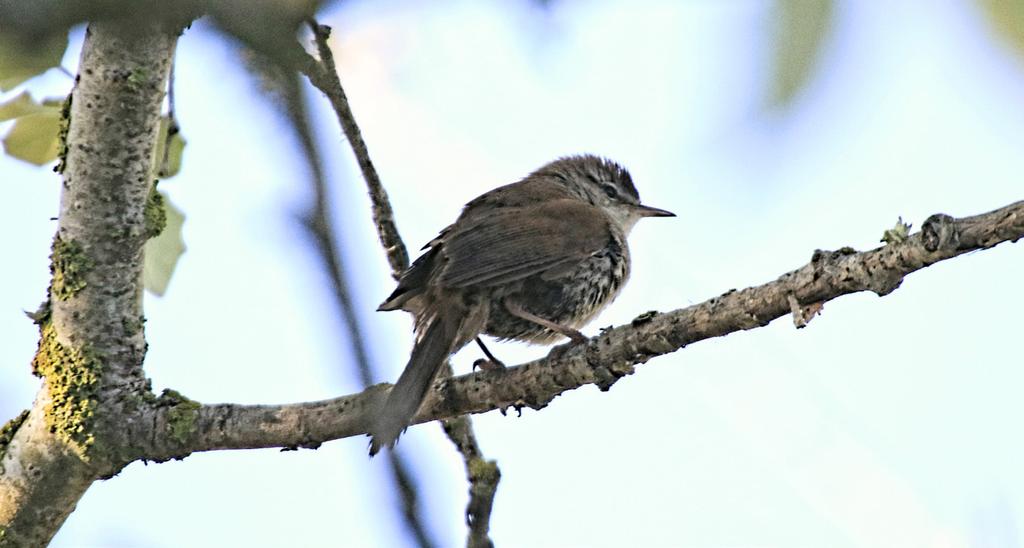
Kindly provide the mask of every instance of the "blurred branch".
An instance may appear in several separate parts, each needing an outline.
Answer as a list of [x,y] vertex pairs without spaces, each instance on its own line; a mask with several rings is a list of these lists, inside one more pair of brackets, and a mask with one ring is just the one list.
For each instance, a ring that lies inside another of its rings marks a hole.
[[[171,0],[91,0],[87,2],[69,2],[65,0],[6,0],[0,3],[0,28],[28,43],[32,43],[41,37],[64,32],[75,25],[85,22],[99,22],[118,23],[121,28],[135,32],[157,26],[177,32],[191,21],[205,15],[210,15],[224,28],[243,41],[266,42],[269,37],[285,36],[281,29],[297,30],[303,21],[317,12],[323,2],[319,0]],[[294,43],[294,31],[290,35]]]
[[[417,423],[512,407],[542,409],[561,393],[592,383],[604,390],[651,358],[674,352],[696,342],[767,325],[773,320],[792,313],[791,295],[801,307],[816,306],[841,296],[867,290],[883,296],[897,289],[906,275],[938,262],[1024,237],[1024,200],[981,215],[957,219],[941,214],[931,216],[919,231],[902,240],[862,253],[847,247],[836,251],[815,251],[809,263],[770,282],[738,291],[732,290],[702,303],[665,313],[649,312],[638,317],[629,324],[607,329],[584,346],[555,348],[547,357],[519,366],[439,379],[416,416]],[[390,386],[382,383],[360,393],[324,401],[275,406],[205,405],[198,408],[194,431],[176,441],[166,435],[167,418],[159,415],[130,425],[142,429],[131,434],[149,459],[181,458],[195,451],[273,447],[314,447],[329,440],[365,434],[373,422],[375,412],[387,396]]]
[[[351,296],[340,246],[335,236],[336,232],[330,208],[330,194],[321,159],[309,121],[305,100],[296,73],[275,71],[264,75],[271,77],[275,75],[288,114],[299,141],[310,172],[309,181],[314,198],[310,208],[299,219],[312,238],[324,269],[330,282],[335,302],[348,334],[360,383],[363,388],[371,385],[375,376],[366,344],[366,338]],[[430,539],[422,517],[415,481],[405,462],[397,453],[392,451],[387,455],[392,477],[402,502],[402,512],[404,523],[420,547],[429,548],[436,544]]]
[[[374,167],[340,81],[329,44],[331,28],[311,20],[310,24],[319,56],[319,63],[308,64],[306,74],[312,83],[328,97],[355,155],[367,185],[372,204],[372,217],[392,270],[392,276],[397,280],[409,265],[408,253],[395,225],[394,218],[387,194]],[[468,546],[477,547],[492,546],[487,534],[489,529],[489,519],[500,474],[496,462],[484,460],[475,437],[471,419],[466,416],[445,421],[444,430],[463,457],[470,486],[470,500],[467,507],[467,522],[469,526]],[[483,462],[493,473],[483,474],[473,472],[481,467]],[[368,386],[373,380],[368,376],[364,382]],[[453,373],[447,366],[448,377]],[[394,460],[395,451],[389,453]]]

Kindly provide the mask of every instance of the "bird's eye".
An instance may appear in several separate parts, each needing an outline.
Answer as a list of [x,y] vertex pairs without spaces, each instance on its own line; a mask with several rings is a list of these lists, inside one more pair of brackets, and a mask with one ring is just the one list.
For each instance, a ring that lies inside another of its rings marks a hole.
[[611,199],[616,199],[618,196],[618,189],[614,185],[610,184],[604,184],[603,189],[607,196]]

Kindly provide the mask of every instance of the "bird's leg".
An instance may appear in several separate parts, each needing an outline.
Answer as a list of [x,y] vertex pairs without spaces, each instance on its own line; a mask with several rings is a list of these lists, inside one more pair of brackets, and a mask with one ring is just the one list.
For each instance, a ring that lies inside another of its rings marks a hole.
[[478,367],[482,370],[496,370],[505,369],[505,364],[494,356],[485,345],[480,337],[476,337],[475,341],[488,359],[479,359],[473,362],[473,367],[474,369]]
[[504,303],[506,310],[512,315],[537,324],[550,330],[569,338],[574,345],[583,344],[590,340],[578,330],[565,326],[556,323],[540,317],[525,310],[519,305],[506,300]]

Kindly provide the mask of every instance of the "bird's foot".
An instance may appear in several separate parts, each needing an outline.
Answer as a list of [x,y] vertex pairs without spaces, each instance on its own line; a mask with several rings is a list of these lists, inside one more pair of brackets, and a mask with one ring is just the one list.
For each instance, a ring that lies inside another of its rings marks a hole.
[[561,333],[570,339],[570,347],[585,344],[589,341],[589,338],[581,332],[577,330],[563,327],[565,331]]
[[590,339],[578,331],[573,330],[576,336],[572,336],[566,333],[565,335],[570,339],[569,342],[555,346],[552,348],[547,357],[556,360],[560,358],[569,350],[588,343]]
[[505,364],[499,360],[493,359],[479,358],[473,362],[473,368],[474,372],[478,368],[484,371],[502,370],[506,368]]
[[473,370],[475,371],[477,367],[485,371],[489,371],[505,369],[505,364],[493,355],[479,337],[476,337],[476,342],[487,358],[482,358],[478,359],[473,362]]

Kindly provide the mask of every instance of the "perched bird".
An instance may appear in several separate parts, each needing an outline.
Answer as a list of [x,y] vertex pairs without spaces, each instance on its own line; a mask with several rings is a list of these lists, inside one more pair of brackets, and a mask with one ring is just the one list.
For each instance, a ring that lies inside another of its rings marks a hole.
[[371,427],[370,455],[394,443],[413,418],[439,369],[449,356],[474,339],[497,365],[478,336],[483,333],[501,339],[547,344],[563,336],[578,344],[588,340],[578,330],[615,298],[630,274],[630,257],[625,237],[640,218],[675,216],[668,211],[642,205],[629,173],[617,163],[590,154],[562,158],[544,165],[520,181],[491,190],[467,203],[458,219],[422,248],[426,251],[401,275],[397,288],[377,309],[383,311],[404,310],[414,314],[416,339],[409,361]]

